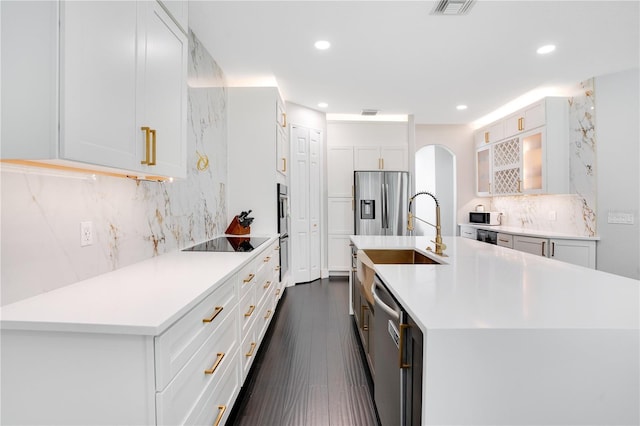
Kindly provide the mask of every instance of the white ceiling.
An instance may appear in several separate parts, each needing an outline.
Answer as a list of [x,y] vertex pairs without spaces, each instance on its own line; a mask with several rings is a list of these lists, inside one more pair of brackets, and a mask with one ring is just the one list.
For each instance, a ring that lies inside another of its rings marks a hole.
[[[285,100],[316,109],[319,101],[328,102],[328,113],[359,113],[363,109],[379,109],[381,114],[414,114],[416,123],[431,124],[471,123],[528,92],[550,89],[563,90],[591,77],[636,67],[640,65],[640,1],[498,1],[478,0],[466,16],[435,16],[430,14],[437,1],[199,1],[189,0],[189,25],[223,70],[230,86],[264,85],[264,81],[276,81]],[[535,53],[536,48],[547,43],[557,44],[557,51],[541,57]],[[333,45],[328,51],[317,51],[312,44],[319,39],[329,40]],[[460,112],[454,107],[459,104],[468,104],[468,110]]]

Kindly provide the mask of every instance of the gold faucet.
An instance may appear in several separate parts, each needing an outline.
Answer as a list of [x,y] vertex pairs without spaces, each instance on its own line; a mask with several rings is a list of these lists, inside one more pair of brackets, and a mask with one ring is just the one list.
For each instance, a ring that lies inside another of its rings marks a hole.
[[[408,231],[414,231],[413,220],[414,218],[423,222],[436,228],[436,239],[431,241],[435,244],[435,254],[441,256],[446,257],[447,255],[443,253],[447,246],[442,242],[441,229],[440,207],[439,202],[435,196],[429,192],[423,191],[417,193],[410,198],[408,212],[408,223],[407,227]],[[420,195],[429,195],[435,201],[436,207],[436,223],[435,225],[412,214],[411,209],[413,200]],[[431,247],[427,247],[426,251],[433,251]]]

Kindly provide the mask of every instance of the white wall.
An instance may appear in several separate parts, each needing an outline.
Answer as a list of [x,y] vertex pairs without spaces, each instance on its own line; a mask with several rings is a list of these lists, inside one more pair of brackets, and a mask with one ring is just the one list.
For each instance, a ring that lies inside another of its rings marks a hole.
[[406,122],[334,122],[329,123],[329,134],[327,138],[327,144],[330,146],[347,146],[351,145],[356,146],[407,146],[408,136]]
[[485,205],[489,203],[488,199],[477,198],[475,192],[475,165],[473,135],[473,129],[466,125],[416,125],[416,140],[415,144],[416,150],[428,145],[443,145],[452,151],[456,158],[456,184],[457,194],[456,198],[457,210],[457,223],[468,223],[468,212],[474,210],[476,204],[484,203]]
[[[597,224],[598,233],[601,239],[597,246],[597,269],[633,278],[640,279],[640,177],[639,92],[640,71],[635,69],[619,73],[596,77],[595,84],[597,151],[597,211],[598,215]],[[618,212],[633,213],[634,225],[608,223],[609,212]]]

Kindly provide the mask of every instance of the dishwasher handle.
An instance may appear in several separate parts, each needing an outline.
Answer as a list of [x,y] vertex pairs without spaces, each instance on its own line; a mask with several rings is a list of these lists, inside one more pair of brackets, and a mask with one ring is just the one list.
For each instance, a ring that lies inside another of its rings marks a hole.
[[389,315],[396,321],[399,321],[401,315],[397,311],[383,302],[378,295],[376,291],[376,288],[380,287],[383,291],[388,292],[377,279],[374,279],[374,284],[371,289],[373,297],[375,302],[375,306],[380,308]]

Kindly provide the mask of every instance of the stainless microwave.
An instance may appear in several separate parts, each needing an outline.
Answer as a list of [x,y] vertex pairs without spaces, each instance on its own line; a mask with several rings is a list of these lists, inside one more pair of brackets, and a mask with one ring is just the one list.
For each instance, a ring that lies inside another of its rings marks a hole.
[[501,217],[502,213],[498,212],[469,212],[469,223],[475,224],[494,225],[501,225]]

